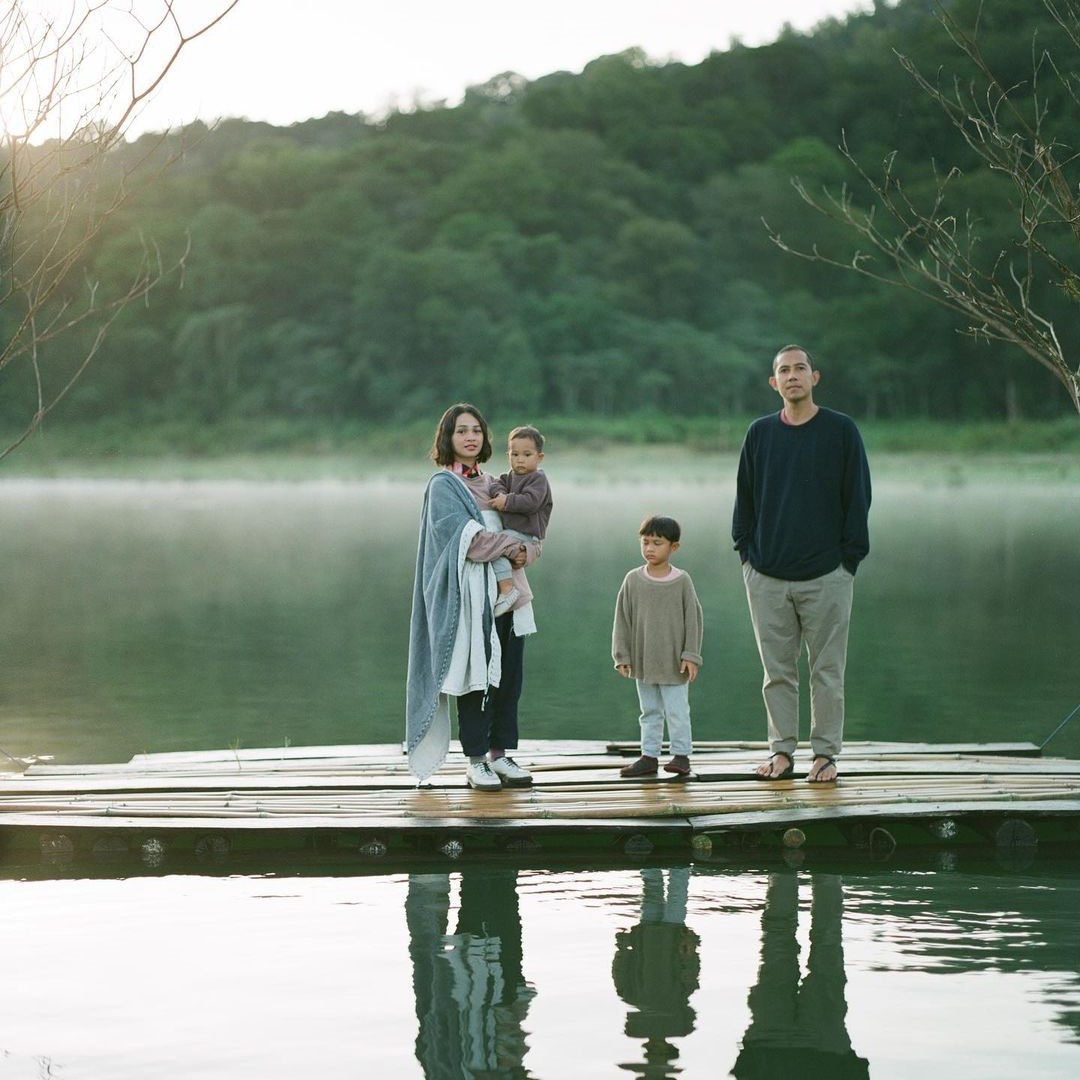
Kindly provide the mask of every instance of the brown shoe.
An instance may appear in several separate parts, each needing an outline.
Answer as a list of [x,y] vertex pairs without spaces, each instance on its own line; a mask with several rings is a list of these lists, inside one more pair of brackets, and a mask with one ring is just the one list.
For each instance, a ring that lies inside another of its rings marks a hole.
[[674,755],[670,761],[662,767],[665,771],[681,775],[689,775],[691,771],[688,755]]
[[658,768],[658,758],[643,755],[630,765],[623,767],[620,771],[620,776],[631,778],[657,775]]

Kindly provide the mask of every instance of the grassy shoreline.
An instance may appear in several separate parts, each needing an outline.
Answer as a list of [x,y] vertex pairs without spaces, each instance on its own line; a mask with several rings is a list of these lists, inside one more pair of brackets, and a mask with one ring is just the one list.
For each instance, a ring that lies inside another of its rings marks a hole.
[[[380,427],[280,421],[233,421],[209,427],[169,423],[137,427],[109,422],[86,425],[51,423],[0,463],[0,478],[244,479],[259,480],[362,479],[377,474],[392,477],[425,473],[432,428],[428,423]],[[938,423],[927,421],[859,421],[875,473],[884,476],[927,475],[948,483],[1005,476],[1056,481],[1080,481],[1080,418],[1038,423]],[[688,419],[649,416],[612,420],[560,418],[540,423],[548,439],[551,467],[568,476],[598,473],[609,480],[633,474],[659,477],[671,472],[690,481],[728,468],[738,450],[749,419]],[[501,430],[495,429],[497,462],[501,453]]]

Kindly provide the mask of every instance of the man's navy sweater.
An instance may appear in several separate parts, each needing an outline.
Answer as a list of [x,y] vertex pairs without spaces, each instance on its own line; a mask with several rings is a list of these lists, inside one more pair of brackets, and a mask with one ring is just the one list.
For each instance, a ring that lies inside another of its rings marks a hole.
[[855,423],[844,414],[821,407],[812,419],[800,425],[786,424],[777,413],[755,420],[748,429],[740,457],[732,535],[736,550],[756,571],[771,577],[796,581],[808,580],[835,570],[842,563],[852,574],[869,551],[868,514],[871,501],[871,482],[865,450]]

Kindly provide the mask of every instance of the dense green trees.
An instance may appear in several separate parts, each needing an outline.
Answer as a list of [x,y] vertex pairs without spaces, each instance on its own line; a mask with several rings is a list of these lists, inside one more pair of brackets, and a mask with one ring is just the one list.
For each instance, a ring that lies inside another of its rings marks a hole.
[[[964,168],[962,195],[977,212],[988,247],[1006,243],[1008,194],[895,61],[896,49],[930,69],[952,56],[947,36],[923,0],[904,0],[755,50],[737,45],[694,66],[652,63],[638,51],[596,59],[580,74],[557,73],[530,83],[508,73],[470,91],[461,105],[393,115],[379,122],[335,114],[282,130],[238,121],[184,133],[189,146],[178,166],[141,192],[123,220],[112,221],[94,251],[94,272],[104,275],[139,232],[168,245],[192,243],[183,272],[147,306],[127,312],[65,408],[67,416],[179,417],[208,422],[237,415],[396,421],[434,414],[452,399],[473,395],[503,425],[563,413],[617,415],[654,411],[688,415],[741,415],[772,407],[765,381],[770,354],[791,339],[811,346],[826,374],[829,402],[859,415],[964,417],[1057,416],[1070,408],[1051,378],[1017,360],[1006,347],[969,340],[951,314],[868,281],[785,255],[764,226],[802,244],[840,251],[842,227],[811,212],[792,187],[793,175],[814,192],[856,179],[838,146],[842,138],[868,170],[895,149],[914,191],[935,183],[929,163]],[[1038,6],[1015,0],[985,0],[979,40],[1023,75]],[[1075,305],[1061,300],[1054,309],[1061,338],[1080,332]],[[1054,108],[1080,135],[1080,105],[1062,94]],[[0,408],[25,391],[9,375]],[[116,169],[141,150],[137,143],[117,152]],[[957,1],[957,16],[973,19],[974,5]],[[1076,54],[1057,61],[1073,71]],[[61,347],[47,362],[66,363]]]

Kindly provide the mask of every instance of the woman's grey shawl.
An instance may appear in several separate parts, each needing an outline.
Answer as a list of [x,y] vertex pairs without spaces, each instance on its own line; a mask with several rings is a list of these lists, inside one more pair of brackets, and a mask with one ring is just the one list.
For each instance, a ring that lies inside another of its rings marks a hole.
[[[481,514],[467,485],[445,469],[432,476],[428,483],[422,507],[411,614],[406,701],[406,745],[410,771],[423,781],[441,765],[448,754],[450,730],[449,699],[443,690],[450,668],[462,610],[460,566],[463,544],[484,526]],[[491,641],[492,620],[490,606],[484,603],[482,613],[484,642]]]

